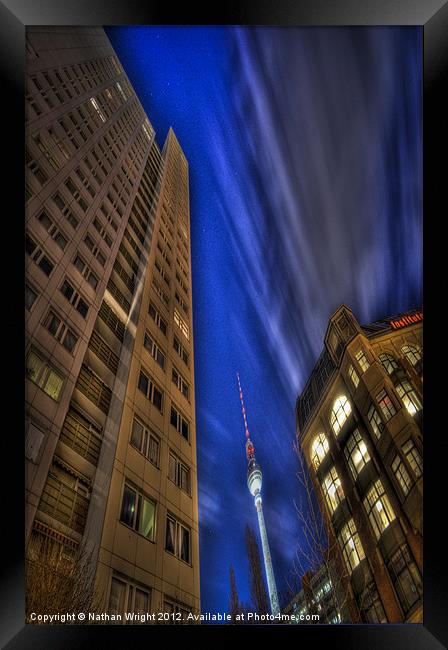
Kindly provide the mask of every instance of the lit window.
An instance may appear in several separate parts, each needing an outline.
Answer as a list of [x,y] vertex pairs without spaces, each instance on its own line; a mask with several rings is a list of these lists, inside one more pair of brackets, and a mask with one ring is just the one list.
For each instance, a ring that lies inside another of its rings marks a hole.
[[386,421],[390,420],[393,415],[395,415],[396,411],[395,407],[390,398],[384,389],[378,393],[376,397],[378,404],[380,407],[383,415]]
[[189,333],[189,328],[187,323],[180,315],[180,314],[176,307],[174,310],[174,320],[175,324],[179,327],[182,333],[185,337],[188,341],[190,336]]
[[363,503],[377,538],[379,539],[382,533],[395,518],[395,515],[380,479],[378,479],[371,487],[368,491]]
[[330,421],[333,429],[336,435],[338,434],[351,412],[351,406],[346,396],[342,395],[336,399],[333,405]]
[[344,453],[351,470],[354,478],[356,479],[359,474],[364,467],[371,459],[364,441],[363,440],[358,429],[355,429],[348,440],[344,450]]
[[403,452],[413,472],[418,479],[422,475],[423,471],[423,467],[422,458],[419,452],[412,439],[409,439],[402,447]]
[[403,491],[405,497],[409,492],[412,486],[412,481],[406,468],[402,460],[398,454],[394,458],[391,466],[394,474]]
[[422,405],[415,391],[412,387],[409,381],[404,380],[395,386],[397,392],[410,415],[414,415],[422,409]]
[[359,383],[359,377],[354,368],[352,364],[351,363],[348,369],[348,374],[356,389]]
[[417,346],[411,345],[406,345],[401,348],[402,353],[408,360],[412,366],[416,366],[420,362],[422,358],[421,351]]
[[332,467],[328,474],[325,476],[322,487],[329,508],[331,513],[334,513],[339,504],[344,498],[344,494],[339,476],[338,475],[335,467]]
[[338,536],[339,541],[348,573],[351,574],[353,570],[365,557],[364,551],[359,538],[354,520],[350,519],[342,528]]
[[370,366],[370,365],[367,359],[363,350],[361,350],[355,355],[361,369],[364,373]]
[[385,369],[388,374],[390,375],[399,368],[398,363],[392,355],[388,353],[383,353],[379,355],[379,359],[381,363]]
[[125,483],[120,518],[121,522],[126,524],[141,534],[148,539],[154,540],[155,524],[155,503]]
[[311,448],[311,460],[315,469],[317,469],[328,452],[329,450],[329,446],[328,441],[325,434],[321,433],[316,436],[313,442]]
[[106,119],[98,104],[98,103],[95,98],[90,98],[90,102],[96,112],[99,116],[102,121],[104,122],[107,120]]
[[27,354],[26,365],[27,377],[41,388],[53,399],[57,401],[61,392],[63,383],[63,378],[56,372],[32,350]]

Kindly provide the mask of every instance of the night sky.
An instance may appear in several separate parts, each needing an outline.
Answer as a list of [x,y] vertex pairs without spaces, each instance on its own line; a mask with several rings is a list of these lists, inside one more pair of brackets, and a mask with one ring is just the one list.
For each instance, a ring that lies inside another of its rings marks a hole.
[[349,305],[362,324],[422,305],[422,128],[421,124],[422,36],[421,28],[290,28],[152,27],[107,28],[106,31],[155,129],[160,147],[172,125],[189,162],[200,534],[202,612],[227,611],[229,593],[229,564],[234,565],[240,600],[250,601],[244,531],[247,523],[257,527],[256,511],[246,485],[245,438],[235,372],[240,371],[252,441],[263,472],[263,503],[278,590],[284,589],[302,536],[293,501],[298,498],[297,461],[293,451],[295,426],[294,405],[321,351],[328,318],[341,303]]

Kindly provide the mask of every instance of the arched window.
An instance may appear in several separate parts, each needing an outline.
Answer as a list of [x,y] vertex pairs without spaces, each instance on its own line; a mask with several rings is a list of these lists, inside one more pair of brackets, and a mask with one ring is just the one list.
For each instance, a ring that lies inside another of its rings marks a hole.
[[390,375],[399,368],[398,364],[395,358],[389,353],[383,353],[379,355],[379,359],[388,374]]
[[420,362],[422,358],[421,351],[417,346],[411,345],[405,345],[400,349],[403,354],[411,364],[412,366],[416,366]]
[[324,433],[319,433],[315,438],[312,444],[311,449],[311,460],[315,469],[317,469],[329,450],[329,446],[328,441]]
[[338,434],[351,412],[351,407],[350,403],[345,395],[341,395],[335,400],[331,414],[330,421],[332,427],[336,435]]

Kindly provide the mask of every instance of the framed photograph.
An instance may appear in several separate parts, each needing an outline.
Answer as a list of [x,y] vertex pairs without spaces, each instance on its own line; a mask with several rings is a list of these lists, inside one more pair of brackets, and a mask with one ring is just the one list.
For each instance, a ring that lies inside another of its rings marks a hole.
[[2,644],[6,648],[91,647],[99,644],[164,641],[164,634],[213,635],[216,629],[300,635],[300,641],[360,645],[364,647],[443,648],[448,639],[440,512],[443,447],[439,417],[443,400],[435,360],[441,342],[442,306],[432,302],[443,276],[440,225],[442,125],[446,114],[442,80],[446,64],[448,11],[445,2],[339,3],[320,1],[255,8],[246,3],[200,15],[192,8],[173,14],[158,5],[90,2],[88,7],[35,2],[2,2],[0,43],[5,117],[4,182],[7,260],[5,349],[14,382],[6,382],[7,535],[3,581]]

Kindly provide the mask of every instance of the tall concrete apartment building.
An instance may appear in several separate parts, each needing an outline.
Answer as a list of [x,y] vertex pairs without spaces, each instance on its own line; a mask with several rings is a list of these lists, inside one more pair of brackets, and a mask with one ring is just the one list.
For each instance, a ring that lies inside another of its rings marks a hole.
[[70,564],[79,548],[87,549],[95,568],[97,588],[102,595],[103,612],[196,612],[200,610],[197,494],[188,163],[172,129],[160,151],[152,127],[104,31],[100,28],[35,27],[27,29],[26,220],[26,505],[27,548],[30,557],[37,558],[44,539],[51,544],[57,565]]
[[330,319],[325,338],[325,347],[297,403],[297,434],[314,487],[335,556],[345,571],[350,617],[353,622],[422,622],[422,502],[423,480],[422,453],[422,312],[415,311],[361,326],[350,309],[342,305]]

